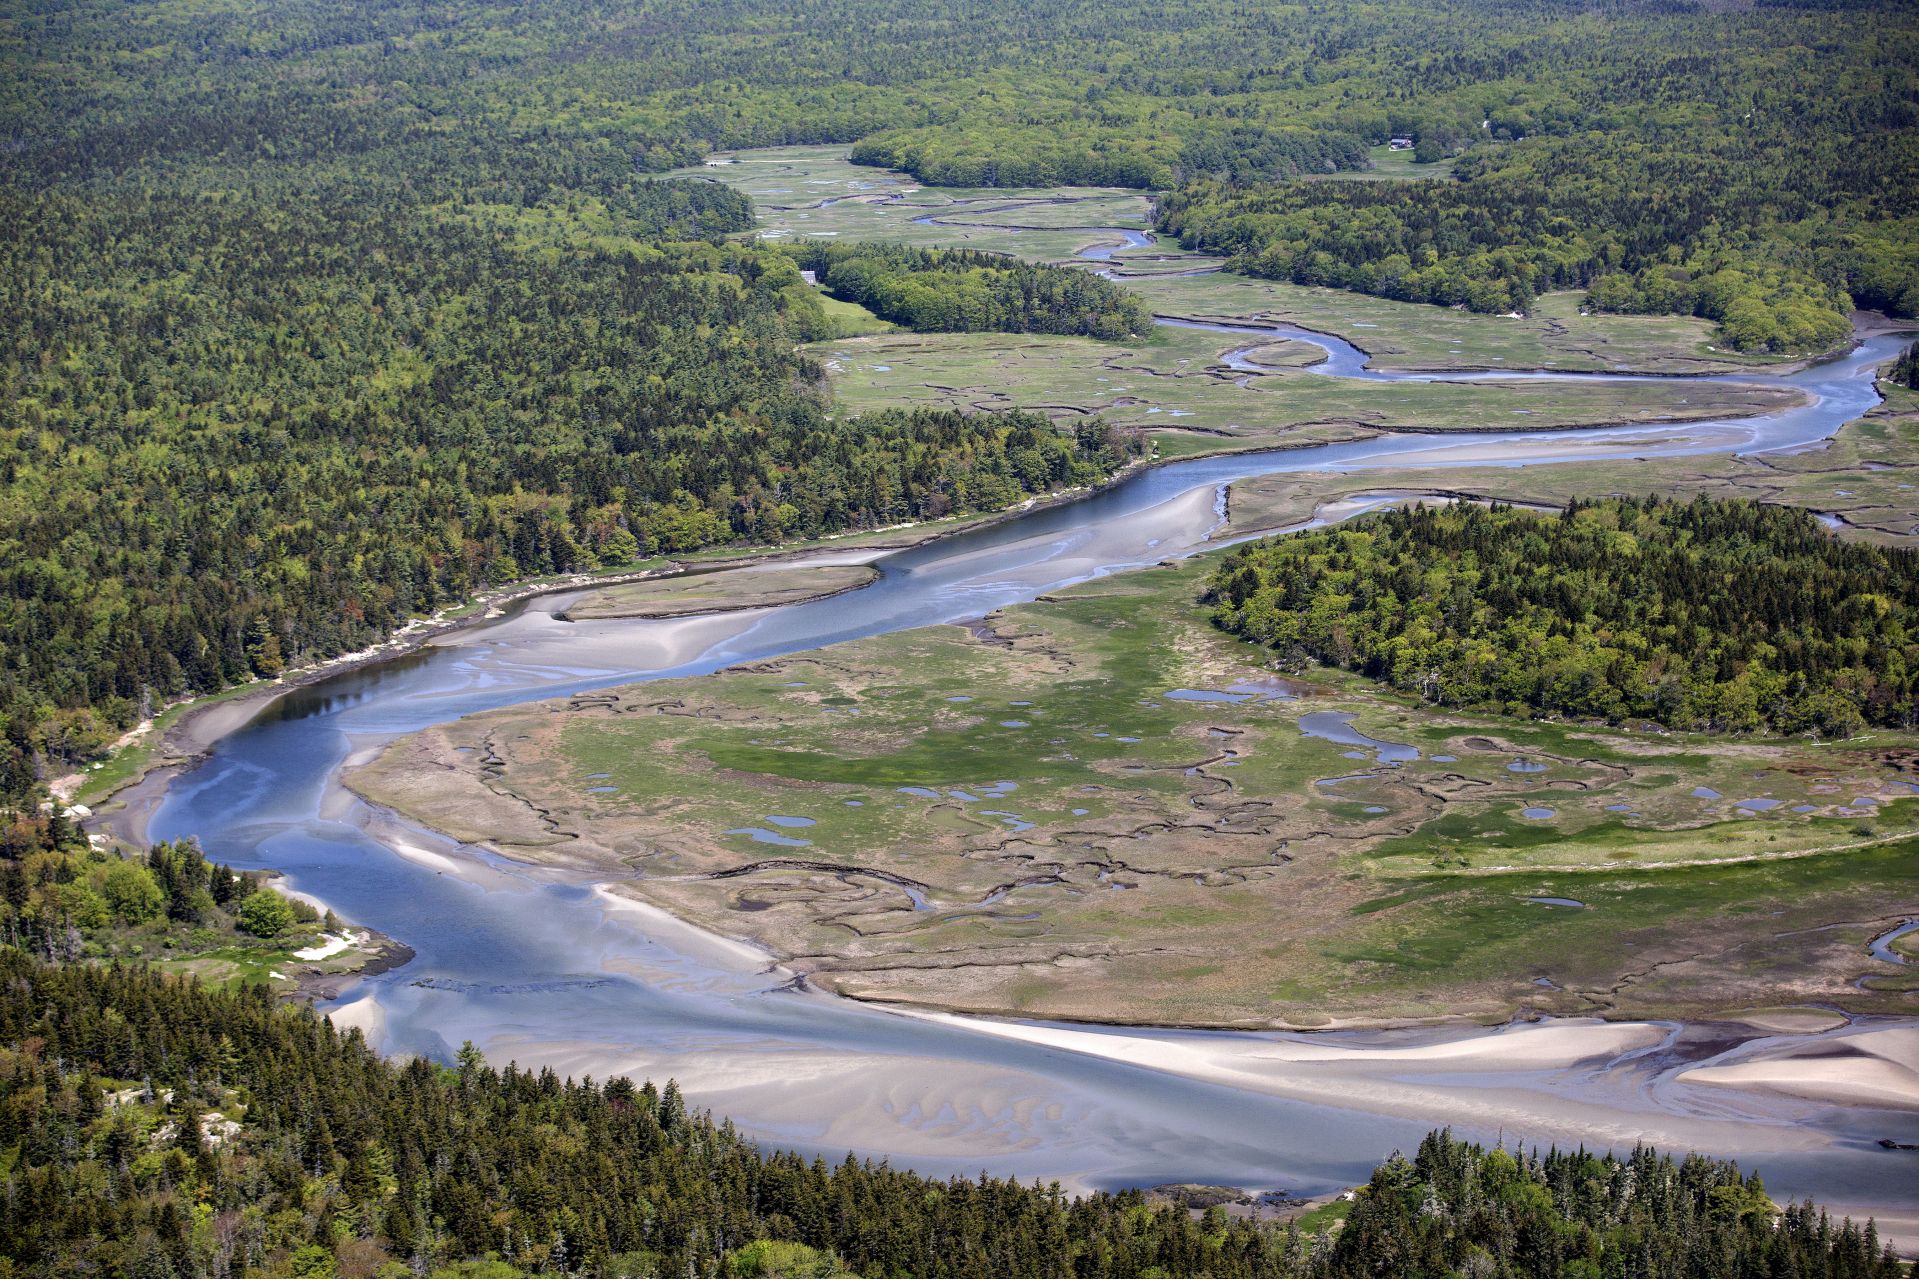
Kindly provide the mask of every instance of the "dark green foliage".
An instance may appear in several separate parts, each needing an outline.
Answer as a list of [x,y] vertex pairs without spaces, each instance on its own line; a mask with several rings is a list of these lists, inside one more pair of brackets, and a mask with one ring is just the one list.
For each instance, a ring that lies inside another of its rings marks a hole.
[[[152,846],[143,862],[90,848],[84,841],[35,828],[0,846],[0,944],[12,944],[53,959],[139,951],[144,942],[193,952],[238,943],[242,932],[267,937],[295,923],[314,924],[320,917],[311,904],[264,889],[260,877],[208,862],[190,840]],[[259,902],[248,916],[247,902]],[[248,927],[249,918],[263,927]]]
[[1000,255],[968,250],[931,250],[898,245],[850,244],[809,246],[791,251],[802,268],[816,272],[822,285],[842,299],[859,303],[883,318],[918,331],[1001,331],[1082,335],[1108,339],[1144,335],[1151,330],[1152,318],[1137,296],[1110,281],[1081,270],[1028,263]]
[[1919,553],[1838,540],[1801,510],[1741,501],[1664,502],[1655,499],[1575,503],[1559,516],[1469,505],[1388,511],[1340,527],[1248,545],[1227,558],[1210,581],[1217,623],[1297,662],[1311,659],[1346,667],[1441,704],[1612,721],[1649,720],[1684,730],[1846,735],[1866,724],[1911,726],[1919,711]]
[[1736,1165],[1690,1156],[1678,1162],[1643,1146],[1624,1159],[1578,1151],[1540,1154],[1481,1148],[1437,1131],[1425,1138],[1412,1162],[1396,1156],[1378,1167],[1347,1218],[1324,1273],[1341,1279],[1367,1279],[1387,1273],[1398,1279],[1441,1279],[1464,1274],[1496,1279],[1598,1279],[1602,1276],[1709,1276],[1738,1279],[1791,1275],[1838,1275],[1899,1279],[1905,1269],[1879,1243],[1874,1228],[1832,1222],[1808,1204],[1777,1209],[1757,1176],[1743,1176]]
[[[1461,182],[1293,183],[1245,189],[1213,181],[1185,187],[1162,201],[1159,224],[1191,247],[1232,256],[1237,269],[1301,284],[1340,287],[1400,300],[1462,306],[1478,312],[1523,311],[1548,289],[1589,288],[1588,305],[1601,311],[1694,314],[1720,321],[1728,345],[1754,351],[1824,350],[1845,339],[1850,300],[1843,287],[1849,279],[1861,302],[1911,313],[1919,301],[1919,276],[1900,250],[1876,251],[1858,237],[1824,234],[1813,246],[1781,249],[1752,226],[1754,218],[1777,219],[1788,201],[1800,218],[1828,218],[1796,196],[1805,180],[1771,191],[1768,182],[1728,181],[1729,174],[1751,175],[1725,160],[1689,154],[1652,165],[1638,149],[1612,148],[1599,139],[1532,141],[1460,162]],[[1888,277],[1869,287],[1865,275]]]
[[1163,188],[1186,178],[1219,173],[1239,181],[1271,180],[1365,168],[1369,163],[1363,143],[1351,134],[1210,123],[1190,125],[1190,136],[1182,141],[1147,135],[1091,143],[1077,131],[985,124],[957,130],[943,124],[889,132],[862,141],[852,151],[854,163],[904,169],[930,184],[961,187],[1017,187],[1075,185]]
[[[1893,1279],[1900,1271],[1864,1230],[1794,1207],[1775,1225],[1762,1187],[1729,1165],[1693,1158],[1677,1163],[1642,1149],[1624,1161],[1578,1154],[1517,1157],[1432,1135],[1412,1163],[1394,1158],[1361,1191],[1343,1234],[1315,1251],[1296,1233],[1144,1202],[1135,1191],[1069,1201],[1055,1191],[994,1179],[936,1181],[849,1158],[836,1165],[760,1150],[685,1106],[676,1087],[562,1080],[551,1071],[493,1070],[468,1048],[455,1069],[381,1061],[355,1032],[339,1034],[305,1010],[276,1006],[263,987],[223,994],[130,967],[44,966],[0,949],[0,1159],[8,1211],[0,1216],[0,1265],[21,1276],[156,1273],[184,1279],[327,1274],[341,1261],[368,1275],[390,1261],[425,1269],[495,1255],[502,1277],[540,1269],[602,1275],[762,1274],[834,1272],[812,1249],[836,1254],[851,1273],[936,1279],[1054,1276],[1081,1279],[1301,1279],[1390,1274],[1400,1279],[1460,1273],[1550,1279],[1629,1273],[1647,1279],[1764,1279],[1789,1273],[1832,1279]],[[125,1089],[109,1106],[101,1081]]]
[[1919,390],[1919,343],[1909,347],[1900,357],[1887,368],[1884,377],[1892,383],[1911,389]]
[[[1356,184],[1195,182],[1162,202],[1159,225],[1191,247],[1232,255],[1236,267],[1264,276],[1490,312],[1523,310],[1547,288],[1586,287],[1595,310],[1695,314],[1719,321],[1725,343],[1749,351],[1822,351],[1845,338],[1849,303],[1918,314],[1919,115],[1914,103],[1915,23],[1904,5],[1813,14],[1785,6],[1711,17],[1709,34],[1684,12],[1609,13],[1602,21],[1564,21],[1523,48],[1489,37],[1481,48],[1434,56],[1420,64],[1431,107],[1413,129],[1421,162],[1474,142],[1455,166],[1457,181]],[[1468,85],[1525,68],[1529,86],[1505,96]],[[1461,128],[1456,111],[1475,97],[1485,105],[1484,128]]]
[[[178,1276],[295,1272],[301,1247],[432,1265],[498,1252],[523,1269],[545,1268],[564,1248],[567,1268],[594,1274],[702,1274],[724,1254],[765,1236],[835,1251],[862,1273],[925,1277],[1142,1273],[1157,1264],[1173,1275],[1286,1275],[1294,1241],[1244,1224],[1198,1223],[1176,1208],[1147,1209],[1135,1193],[1069,1203],[1055,1193],[992,1178],[939,1182],[849,1159],[837,1165],[757,1151],[726,1127],[688,1113],[676,1088],[562,1081],[550,1071],[494,1071],[466,1052],[458,1070],[382,1062],[355,1034],[339,1035],[306,1011],[275,1006],[263,989],[225,995],[127,968],[34,966],[14,950],[0,957],[0,1158],[9,1208],[0,1224],[0,1252],[23,1275],[129,1272],[146,1249],[157,1249]],[[241,1136],[200,1152],[152,1143],[133,1106],[102,1108],[99,1078],[135,1081],[174,1095],[169,1119],[195,1107],[245,1121]],[[194,1230],[193,1203],[208,1204],[219,1230]]]
[[1585,284],[1595,253],[1548,210],[1545,189],[1526,185],[1497,190],[1454,183],[1294,183],[1243,189],[1219,181],[1185,186],[1161,202],[1158,225],[1190,247],[1231,256],[1237,270],[1306,285],[1339,287],[1407,301],[1462,306],[1481,312],[1524,310],[1542,290]]

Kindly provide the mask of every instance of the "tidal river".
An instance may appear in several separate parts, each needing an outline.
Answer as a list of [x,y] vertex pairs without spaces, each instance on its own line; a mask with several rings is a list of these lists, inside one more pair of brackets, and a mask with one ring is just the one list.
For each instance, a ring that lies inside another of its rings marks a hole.
[[[1781,1038],[1719,1026],[1563,1022],[1502,1028],[1265,1035],[1026,1025],[909,1015],[796,989],[761,956],[620,902],[580,877],[525,868],[374,815],[337,784],[339,769],[399,734],[496,706],[619,683],[693,674],[863,636],[967,618],[1088,578],[1216,546],[1217,494],[1231,481],[1266,474],[1784,450],[1816,443],[1876,403],[1871,373],[1900,343],[1874,337],[1844,358],[1778,379],[1809,394],[1807,406],[1760,418],[1669,426],[1377,438],[1355,443],[1195,460],[1149,469],[1089,497],[893,553],[822,553],[821,562],[872,559],[882,575],[870,588],[812,604],[675,621],[559,622],[567,596],[545,597],[411,654],[288,693],[172,782],[148,827],[154,839],[197,835],[217,860],[284,871],[292,887],[417,949],[411,965],[359,984],[334,1009],[387,1050],[445,1057],[470,1038],[494,1060],[553,1065],[566,1073],[677,1075],[690,1096],[764,1140],[837,1157],[850,1149],[933,1173],[992,1172],[1100,1187],[1192,1180],[1312,1194],[1360,1179],[1379,1158],[1443,1123],[1484,1139],[1629,1148],[1638,1139],[1734,1156],[1764,1171],[1774,1196],[1812,1195],[1848,1211],[1874,1211],[1905,1241],[1919,1240],[1919,1154],[1877,1143],[1919,1143],[1919,1111],[1860,1102],[1844,1105],[1686,1080],[1688,1070],[1756,1061],[1796,1044],[1844,1057],[1851,1035],[1914,1032],[1915,1022],[1862,1021],[1818,1035]],[[1325,375],[1381,377],[1345,342],[1279,329],[1328,350]]]

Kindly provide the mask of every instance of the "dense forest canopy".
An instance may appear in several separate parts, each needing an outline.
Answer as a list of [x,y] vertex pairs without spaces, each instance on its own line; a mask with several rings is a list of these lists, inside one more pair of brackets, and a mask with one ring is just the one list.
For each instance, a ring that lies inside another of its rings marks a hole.
[[899,245],[831,244],[787,249],[839,298],[862,304],[881,317],[917,331],[995,331],[1052,333],[1113,339],[1149,333],[1153,319],[1137,296],[1111,281],[1082,270],[1025,262],[1001,255],[962,249],[925,249]]
[[889,412],[836,422],[797,343],[828,331],[816,297],[787,255],[751,247],[643,244],[663,226],[741,226],[747,214],[734,194],[709,183],[639,183],[625,202],[578,213],[593,228],[565,230],[568,212],[473,204],[428,218],[376,182],[345,182],[275,210],[222,193],[42,194],[14,199],[0,276],[0,440],[0,696],[17,750],[80,759],[160,700],[277,672],[296,661],[360,647],[409,618],[520,575],[595,568],[737,539],[772,540],[1003,506],[1027,494],[1106,475],[1120,460],[1102,433],[1067,439],[1041,417]]
[[[317,921],[180,844],[125,861],[97,851],[36,793],[43,768],[85,759],[156,704],[364,645],[413,616],[522,576],[973,510],[1109,475],[1136,446],[1093,420],[1067,435],[1038,415],[836,414],[802,345],[833,330],[793,254],[748,242],[750,203],[719,184],[656,178],[722,147],[835,142],[934,182],[998,185],[1089,182],[1168,191],[1161,226],[1259,273],[1491,311],[1525,306],[1541,288],[1584,286],[1595,308],[1710,315],[1736,346],[1786,350],[1830,344],[1846,302],[1919,310],[1919,65],[1914,6],[1519,0],[1310,4],[1143,0],[543,0],[500,6],[409,0],[278,0],[270,5],[49,0],[0,13],[0,1068],[0,1277],[126,1274],[142,1279],[608,1275],[1242,1277],[1722,1275],[1891,1279],[1872,1232],[1771,1204],[1758,1180],[1711,1160],[1491,1152],[1440,1135],[1380,1168],[1332,1241],[1103,1193],[1079,1200],[997,1179],[932,1181],[884,1166],[768,1153],[689,1110],[676,1089],[379,1057],[259,987],[223,993],[135,969],[64,962],[187,937],[244,951]],[[1825,540],[1805,519],[1759,508],[1604,504],[1549,521],[1508,511],[1409,514],[1241,552],[1219,578],[1221,621],[1290,654],[1346,662],[1448,701],[1724,728],[1831,731],[1910,719],[1910,557]],[[1136,304],[1104,280],[991,259],[851,246],[813,252],[830,288],[912,326],[1127,335],[1145,322]],[[1326,182],[1399,133],[1428,161],[1455,155],[1456,180],[1360,187]]]
[[1610,721],[1637,720],[1706,731],[1846,735],[1867,724],[1913,726],[1919,710],[1919,553],[1838,540],[1804,511],[1745,501],[1652,499],[1574,503],[1558,516],[1467,504],[1388,511],[1339,527],[1248,545],[1225,559],[1208,583],[1219,625],[1271,648],[1286,662],[1320,661],[1352,669],[1439,704]]
[[257,873],[238,873],[207,860],[192,840],[152,845],[144,859],[124,858],[74,840],[55,839],[52,848],[22,847],[14,833],[0,837],[0,945],[12,945],[55,962],[153,953],[200,954],[223,946],[261,949],[292,929],[310,936],[339,923],[304,900],[271,890]]
[[849,1157],[835,1164],[762,1150],[689,1109],[676,1086],[561,1079],[550,1070],[491,1069],[468,1047],[454,1066],[387,1062],[307,1011],[277,1006],[262,987],[226,994],[136,968],[38,964],[10,946],[0,950],[0,1273],[15,1277],[123,1274],[141,1279],[400,1279],[408,1275],[505,1279],[531,1272],[658,1279],[691,1275],[944,1279],[1199,1279],[1432,1279],[1468,1273],[1495,1279],[1650,1279],[1897,1278],[1903,1270],[1868,1227],[1833,1222],[1808,1205],[1777,1209],[1759,1180],[1726,1163],[1637,1150],[1624,1157],[1483,1149],[1439,1132],[1378,1168],[1333,1240],[1145,1201],[1137,1191],[1080,1198],[996,1178],[933,1180]]

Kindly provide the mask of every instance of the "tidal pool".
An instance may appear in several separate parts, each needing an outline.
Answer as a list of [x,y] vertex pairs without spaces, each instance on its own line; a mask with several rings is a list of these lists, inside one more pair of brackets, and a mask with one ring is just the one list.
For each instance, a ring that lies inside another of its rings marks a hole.
[[743,827],[726,830],[722,834],[730,836],[742,834],[756,843],[795,848],[812,846],[812,841],[779,834],[774,831],[760,827]]
[[1354,715],[1348,712],[1316,711],[1302,715],[1298,722],[1299,730],[1305,735],[1343,745],[1367,748],[1360,752],[1347,752],[1347,758],[1367,758],[1369,754],[1383,764],[1398,764],[1420,759],[1420,751],[1408,745],[1372,738],[1352,727]]

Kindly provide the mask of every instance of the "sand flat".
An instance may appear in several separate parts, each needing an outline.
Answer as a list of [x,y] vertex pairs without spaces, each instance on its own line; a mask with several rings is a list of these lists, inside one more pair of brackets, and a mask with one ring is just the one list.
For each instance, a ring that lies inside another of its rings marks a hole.
[[[1742,1061],[1697,1067],[1677,1076],[1683,1082],[1729,1087],[1760,1089],[1813,1100],[1848,1105],[1887,1107],[1919,1111],[1919,1026],[1884,1026],[1810,1042],[1781,1044]],[[1835,1049],[1851,1050],[1834,1056]]]

